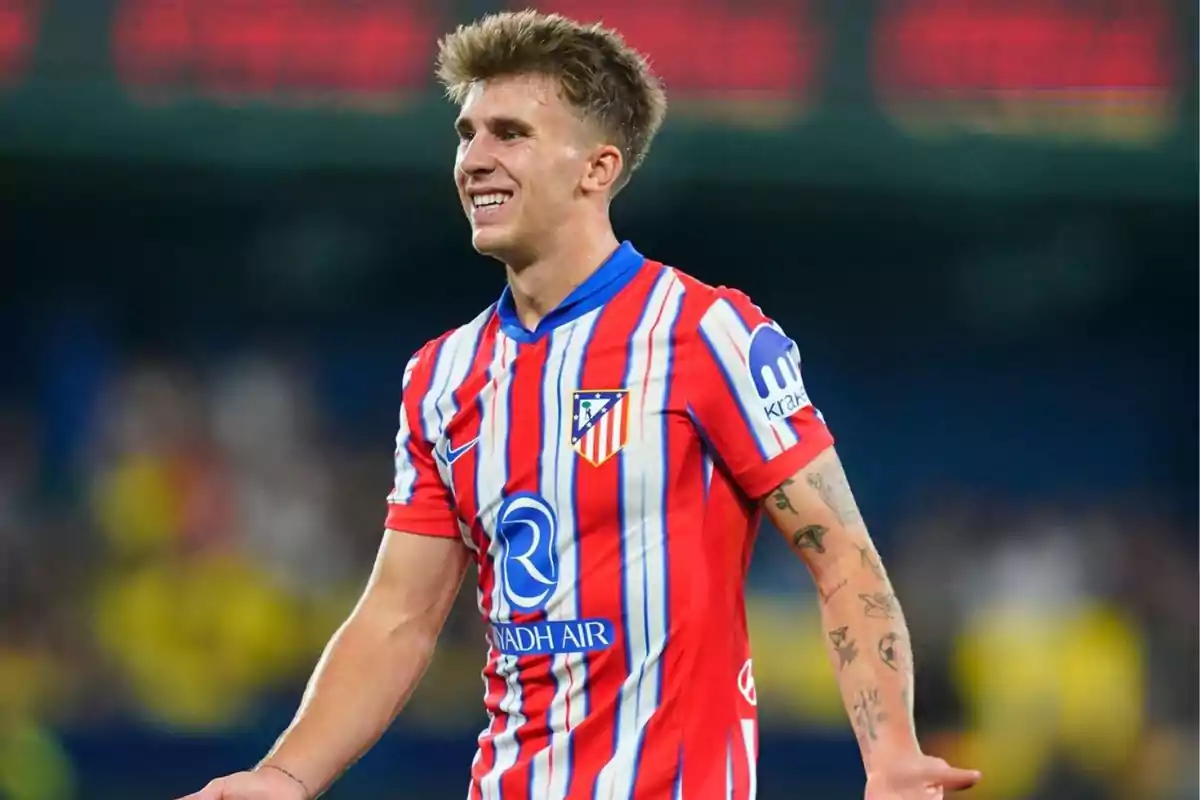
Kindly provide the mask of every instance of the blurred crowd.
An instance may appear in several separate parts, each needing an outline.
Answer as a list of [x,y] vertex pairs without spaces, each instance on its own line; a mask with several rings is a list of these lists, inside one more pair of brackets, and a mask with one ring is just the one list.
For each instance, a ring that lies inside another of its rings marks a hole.
[[[129,720],[182,734],[232,731],[252,720],[263,703],[293,703],[321,648],[362,587],[381,532],[390,456],[388,436],[369,446],[342,435],[318,398],[312,372],[300,358],[265,352],[214,360],[208,367],[161,359],[128,364],[103,381],[66,468],[47,469],[42,448],[44,426],[27,405],[0,408],[0,798],[59,800],[76,795],[68,752],[56,733]],[[914,498],[904,524],[890,534],[884,552],[917,642],[917,719],[930,748],[988,773],[980,798],[1179,798],[1196,796],[1197,619],[1195,555],[1186,535],[1151,497],[1080,497],[1032,506],[951,490],[937,497]],[[839,736],[846,729],[803,567],[783,555],[782,538],[764,530],[750,580],[757,687],[765,727]],[[433,669],[400,724],[413,729],[472,730],[480,725],[478,672],[483,662],[483,634],[469,590],[461,594]]]

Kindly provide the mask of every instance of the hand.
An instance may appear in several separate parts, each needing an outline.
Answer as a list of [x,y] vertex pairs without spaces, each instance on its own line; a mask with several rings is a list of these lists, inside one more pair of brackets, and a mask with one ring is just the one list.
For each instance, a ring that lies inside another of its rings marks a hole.
[[307,791],[303,785],[283,772],[275,769],[261,769],[254,772],[241,772],[211,781],[205,788],[178,800],[309,800]]
[[945,760],[924,755],[917,756],[883,765],[869,773],[865,793],[865,800],[943,800],[945,793],[966,790],[977,784],[982,775],[977,771],[951,767]]

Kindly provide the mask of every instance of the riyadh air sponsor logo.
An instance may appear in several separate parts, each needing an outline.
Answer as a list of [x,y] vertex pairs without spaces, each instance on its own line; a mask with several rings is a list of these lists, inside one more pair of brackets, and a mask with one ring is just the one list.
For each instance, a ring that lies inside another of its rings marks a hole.
[[773,326],[763,323],[751,333],[747,363],[749,374],[761,403],[761,409],[768,420],[775,421],[786,419],[810,404],[801,378],[799,354],[794,342]]
[[[521,492],[504,499],[499,513],[496,538],[499,546],[497,575],[505,598],[515,612],[533,613],[545,610],[558,587],[557,520],[554,511],[544,499],[533,493]],[[575,619],[571,620],[545,620],[529,623],[495,623],[491,629],[492,644],[501,652],[510,655],[531,655],[553,653],[588,652],[605,649],[613,643],[614,630],[611,621],[603,619]]]
[[611,621],[600,619],[549,621],[524,624],[494,624],[491,630],[492,642],[499,651],[507,655],[531,655],[559,653],[592,652],[606,649],[613,644],[614,632]]

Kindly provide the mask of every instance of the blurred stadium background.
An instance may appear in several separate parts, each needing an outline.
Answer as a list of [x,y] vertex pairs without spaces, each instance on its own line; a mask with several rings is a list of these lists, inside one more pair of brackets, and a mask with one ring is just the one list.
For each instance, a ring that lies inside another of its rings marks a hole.
[[[747,291],[801,343],[810,391],[833,427],[863,508],[898,583],[918,647],[917,716],[928,748],[987,772],[976,800],[1172,800],[1197,797],[1197,21],[1195,3],[1151,0],[558,0],[537,6],[612,23],[650,54],[672,91],[673,113],[644,173],[615,206],[619,233],[653,256]],[[0,796],[8,800],[167,799],[257,760],[289,717],[317,653],[360,589],[382,528],[401,371],[414,348],[492,301],[502,285],[500,268],[473,255],[451,188],[452,114],[432,85],[430,64],[438,34],[501,3],[487,0],[0,0],[0,739]],[[808,580],[774,536],[762,537],[751,581],[765,799],[861,797],[861,768],[825,662]],[[481,713],[482,632],[465,591],[422,689],[395,729],[330,795],[342,799],[462,797]]]

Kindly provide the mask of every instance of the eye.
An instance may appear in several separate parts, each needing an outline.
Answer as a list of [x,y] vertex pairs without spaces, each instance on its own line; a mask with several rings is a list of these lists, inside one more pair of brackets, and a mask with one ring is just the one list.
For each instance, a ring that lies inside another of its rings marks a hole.
[[514,128],[507,128],[497,131],[497,138],[502,141],[514,141],[525,136],[522,132]]

